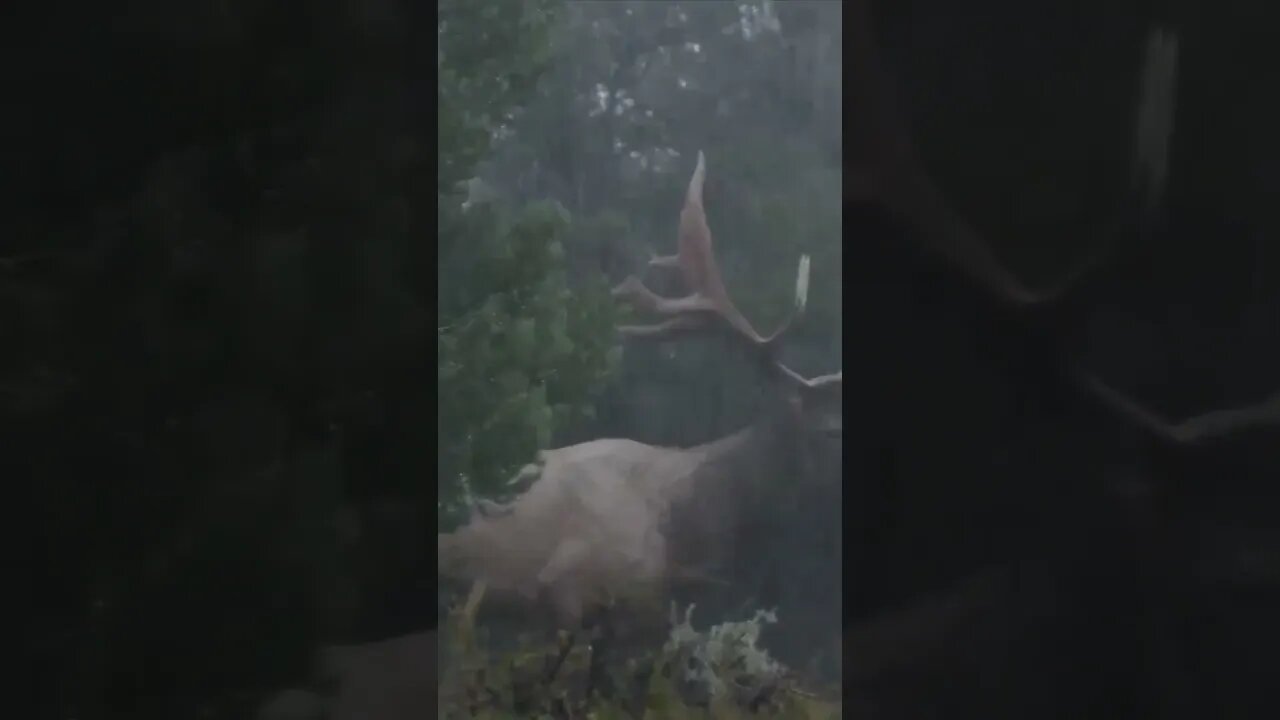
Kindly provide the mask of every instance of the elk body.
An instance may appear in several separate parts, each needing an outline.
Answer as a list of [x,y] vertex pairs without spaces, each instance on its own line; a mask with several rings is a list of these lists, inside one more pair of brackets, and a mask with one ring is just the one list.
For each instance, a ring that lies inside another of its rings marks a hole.
[[[666,618],[671,591],[683,585],[730,585],[735,542],[749,506],[759,493],[762,468],[785,468],[803,460],[814,439],[839,435],[841,373],[808,380],[777,360],[776,350],[790,321],[768,337],[758,334],[729,298],[716,265],[701,200],[706,161],[700,152],[680,217],[677,255],[650,260],[650,267],[678,267],[690,291],[684,298],[663,298],[648,290],[637,276],[630,277],[614,290],[615,297],[662,317],[653,325],[619,327],[622,338],[647,341],[686,334],[716,332],[748,353],[767,387],[765,407],[758,420],[735,434],[689,448],[660,447],[625,439],[602,439],[542,452],[537,465],[523,472],[533,482],[507,506],[480,505],[467,525],[438,538],[441,575],[479,584],[495,596],[537,604],[552,611],[556,626],[574,630],[592,610],[621,602],[653,619]],[[807,291],[808,258],[802,258],[794,316],[802,312]]]
[[700,466],[742,446],[746,434],[688,450],[652,446],[624,439],[604,439],[543,452],[539,475],[527,492],[509,506],[477,515],[465,528],[439,538],[441,571],[485,582],[489,591],[513,594],[531,600],[547,600],[560,625],[572,627],[581,620],[584,607],[659,585],[667,579],[667,542],[660,528],[671,506],[689,495]]

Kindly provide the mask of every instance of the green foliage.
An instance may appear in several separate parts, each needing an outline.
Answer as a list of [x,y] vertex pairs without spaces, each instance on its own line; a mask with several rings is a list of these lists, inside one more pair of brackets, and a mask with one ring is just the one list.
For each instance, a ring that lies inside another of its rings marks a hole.
[[478,162],[488,154],[494,132],[511,119],[551,60],[550,31],[553,25],[557,3],[552,0],[498,0],[494,2],[477,3],[464,0],[446,0],[438,4],[438,117],[439,163],[438,186],[442,191],[452,191],[457,183],[471,177]]
[[[825,688],[821,695],[805,691],[791,674],[756,644],[763,624],[777,621],[765,612],[745,621],[721,623],[699,633],[690,623],[692,606],[674,626],[665,642],[640,649],[605,665],[596,689],[587,695],[593,648],[582,642],[569,646],[567,634],[560,632],[555,643],[539,644],[522,635],[512,650],[491,649],[485,628],[476,625],[475,616],[484,592],[474,589],[468,600],[450,611],[441,636],[438,716],[442,718],[577,717],[659,720],[713,719],[724,720],[762,716],[790,720],[828,720],[842,716],[836,688]],[[554,675],[547,671],[562,653],[565,659]]]
[[549,204],[533,204],[508,223],[500,210],[485,208],[469,214],[466,230],[476,252],[472,274],[456,281],[482,302],[454,316],[444,316],[437,334],[440,500],[446,522],[464,493],[501,496],[504,483],[514,471],[550,445],[554,430],[591,416],[591,402],[605,375],[618,360],[612,329],[614,322],[611,300],[602,279],[571,290],[567,284],[561,238],[568,218]]
[[462,195],[458,183],[471,178],[531,91],[550,58],[549,32],[554,16],[552,3],[471,3],[460,0],[440,5],[439,182],[437,364],[438,368],[438,507],[441,524],[448,528],[464,516],[470,495],[500,496],[507,477],[550,445],[557,431],[592,414],[591,402],[618,355],[612,345],[614,317],[603,276],[589,276],[571,286],[563,244],[573,222],[569,214],[555,202],[535,202],[516,208],[501,198],[486,202]]

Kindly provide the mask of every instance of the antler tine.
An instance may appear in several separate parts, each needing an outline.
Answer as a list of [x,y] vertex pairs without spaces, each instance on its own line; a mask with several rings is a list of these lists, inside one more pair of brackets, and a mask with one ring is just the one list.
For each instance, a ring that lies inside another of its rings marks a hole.
[[[709,329],[713,324],[710,320],[718,318],[739,337],[754,347],[771,350],[791,326],[801,307],[797,307],[772,334],[766,336],[759,334],[733,303],[724,285],[714,256],[712,236],[703,207],[703,190],[706,172],[705,154],[699,150],[696,166],[689,183],[679,223],[677,255],[651,257],[648,267],[679,268],[690,295],[679,298],[662,297],[650,291],[636,275],[630,276],[613,290],[613,295],[639,309],[655,314],[670,316],[667,320],[652,325],[619,327],[620,333],[626,337],[653,339],[664,338],[680,332]],[[807,257],[804,272],[807,281]]]
[[[793,385],[802,393],[813,394],[839,392],[842,388],[842,370],[835,373],[807,378],[796,372],[782,362],[774,360],[771,365],[779,376]],[[795,300],[792,317],[802,314],[806,305],[809,280],[809,257],[802,254],[797,277]]]
[[796,385],[805,390],[822,392],[823,391],[838,390],[842,385],[842,371],[831,374],[816,376],[812,378],[806,378],[779,361],[772,364],[781,376]]

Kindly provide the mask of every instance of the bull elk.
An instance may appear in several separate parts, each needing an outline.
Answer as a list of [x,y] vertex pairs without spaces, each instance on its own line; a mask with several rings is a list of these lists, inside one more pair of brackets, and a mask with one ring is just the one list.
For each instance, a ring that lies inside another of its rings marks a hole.
[[[767,336],[758,332],[732,302],[719,274],[703,206],[706,159],[699,153],[679,221],[677,254],[649,260],[649,268],[678,268],[690,293],[680,298],[661,297],[648,289],[637,275],[630,276],[612,291],[617,299],[661,318],[655,324],[619,326],[620,337],[641,342],[717,331],[750,356],[771,389],[767,411],[749,427],[714,441],[688,448],[655,446],[611,437],[542,452],[539,464],[525,473],[532,484],[508,505],[482,504],[462,528],[438,537],[441,576],[460,579],[493,594],[538,603],[551,610],[560,629],[576,629],[592,610],[622,599],[669,597],[668,591],[682,583],[728,583],[722,572],[733,552],[743,496],[764,467],[777,467],[777,458],[801,457],[824,438],[840,434],[842,373],[806,378],[779,360],[778,350],[794,318],[803,312],[807,294],[808,257],[801,256],[795,305],[788,321]],[[665,603],[649,604],[654,619],[667,617]]]

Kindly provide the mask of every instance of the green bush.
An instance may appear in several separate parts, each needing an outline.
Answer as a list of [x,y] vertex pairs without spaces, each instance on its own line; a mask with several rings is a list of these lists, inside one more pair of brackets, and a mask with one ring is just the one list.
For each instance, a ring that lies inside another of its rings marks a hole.
[[674,607],[670,635],[661,646],[642,648],[603,667],[604,679],[595,681],[596,690],[588,694],[593,643],[575,642],[552,677],[547,671],[568,646],[568,636],[562,632],[555,643],[536,644],[523,635],[513,650],[495,650],[488,645],[486,629],[476,624],[475,613],[484,592],[473,591],[467,602],[453,609],[444,625],[440,650],[439,713],[440,718],[581,717],[657,720],[764,717],[798,720],[839,718],[842,712],[837,688],[823,688],[821,692],[806,691],[790,671],[756,645],[763,624],[777,622],[773,614],[761,613],[746,621],[721,623],[699,633],[691,624],[692,605],[677,619]]

